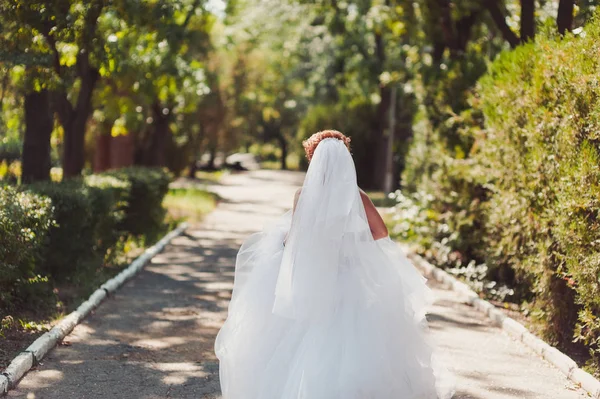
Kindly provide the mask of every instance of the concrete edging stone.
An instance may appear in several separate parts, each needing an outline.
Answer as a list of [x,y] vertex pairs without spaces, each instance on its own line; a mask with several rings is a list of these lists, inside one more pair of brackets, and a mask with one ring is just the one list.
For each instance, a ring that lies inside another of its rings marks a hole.
[[407,256],[417,267],[423,271],[426,277],[431,278],[448,286],[452,290],[464,295],[466,303],[483,313],[497,326],[515,339],[522,342],[531,349],[561,371],[568,378],[580,386],[591,395],[592,399],[600,399],[600,382],[590,374],[579,368],[574,360],[534,335],[524,326],[506,315],[489,302],[482,299],[464,283],[460,281],[445,271],[432,265],[423,258],[411,251],[407,245],[398,243]]
[[103,302],[103,300],[118,289],[129,279],[139,272],[150,259],[163,250],[173,238],[181,234],[187,227],[188,223],[183,223],[167,234],[156,244],[147,249],[126,268],[100,286],[87,300],[80,304],[78,308],[63,318],[50,330],[39,337],[28,347],[14,358],[4,372],[0,373],[0,396],[4,396],[8,391],[16,386],[18,382],[33,366],[38,364],[49,351],[55,347],[57,343],[70,333],[81,321]]

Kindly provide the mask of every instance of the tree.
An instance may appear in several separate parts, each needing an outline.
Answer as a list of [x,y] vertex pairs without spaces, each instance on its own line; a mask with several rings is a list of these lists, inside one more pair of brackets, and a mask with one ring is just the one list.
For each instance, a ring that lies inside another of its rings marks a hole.
[[[129,98],[118,102],[119,106],[102,107],[99,119],[119,122],[118,130],[131,133],[135,139],[136,163],[146,165],[169,165],[169,150],[179,146],[173,140],[173,135],[178,134],[180,139],[189,145],[187,132],[180,132],[181,125],[190,121],[185,115],[197,111],[197,105],[208,91],[203,61],[210,48],[209,33],[215,18],[203,10],[199,0],[187,1],[183,0],[174,2],[139,3],[135,2],[106,15],[101,21],[107,40],[107,63],[100,71],[103,80],[101,94],[97,100],[98,107],[106,97]],[[193,128],[196,133],[200,130]]]
[[[100,77],[98,61],[93,60],[101,57],[101,45],[97,30],[98,21],[105,6],[105,0],[93,0],[72,5],[67,2],[60,2],[59,7],[52,8],[50,2],[42,2],[42,5],[51,11],[47,17],[39,20],[31,19],[30,25],[44,36],[53,56],[53,67],[59,83],[53,93],[57,114],[64,131],[63,158],[63,177],[79,176],[84,166],[84,142],[87,123],[92,111],[92,97],[97,83]],[[71,54],[63,56],[59,50],[58,45],[61,40],[69,40],[74,47],[75,55]],[[78,90],[74,93],[69,93],[75,80],[78,80]],[[32,12],[35,8],[30,5]]]
[[51,109],[50,90],[54,84],[52,80],[50,62],[50,55],[47,50],[40,42],[39,33],[21,26],[21,21],[30,21],[37,18],[47,18],[46,14],[38,11],[39,4],[29,4],[29,7],[8,2],[0,5],[1,22],[3,29],[0,39],[2,50],[0,61],[6,66],[3,85],[2,96],[3,100],[10,79],[17,94],[24,96],[24,118],[25,126],[22,155],[22,181],[27,182],[50,179],[50,138],[53,128],[53,117]]
[[87,2],[78,2],[65,0],[55,1],[38,1],[22,2],[15,0],[7,0],[2,7],[2,11],[12,20],[13,26],[19,26],[18,31],[22,31],[34,38],[44,37],[45,45],[40,51],[47,55],[54,76],[45,83],[53,80],[50,93],[61,124],[64,130],[63,173],[66,177],[79,175],[84,165],[84,138],[87,121],[92,111],[91,102],[93,92],[99,78],[98,61],[102,47],[97,32],[97,22],[105,6],[105,0],[94,0]]

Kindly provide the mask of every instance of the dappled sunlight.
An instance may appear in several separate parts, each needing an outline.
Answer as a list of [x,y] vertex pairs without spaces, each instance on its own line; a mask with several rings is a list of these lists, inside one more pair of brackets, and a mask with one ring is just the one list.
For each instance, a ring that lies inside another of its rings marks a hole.
[[[80,341],[78,342],[89,341],[93,335],[96,331],[96,329],[88,324],[83,323],[77,326],[77,334],[73,334],[69,336],[69,340],[75,342]],[[97,344],[102,345],[103,343],[98,342]]]
[[225,282],[216,282],[212,283],[197,283],[196,286],[203,288],[205,291],[210,292],[220,292],[224,290],[229,290],[233,288],[233,283]]
[[153,369],[168,373],[167,375],[162,378],[162,382],[168,385],[183,385],[191,378],[199,378],[206,377],[207,372],[201,367],[196,364],[188,363],[156,363],[151,366]]
[[84,361],[80,359],[78,360],[64,360],[63,363],[68,364],[76,365],[81,364],[85,363],[84,362]]
[[154,339],[143,339],[133,342],[133,345],[142,347],[150,349],[165,349],[177,345],[182,345],[186,343],[185,338],[181,337],[162,337]]
[[[44,370],[36,370],[30,374],[34,377],[32,378],[23,379],[19,384],[24,391],[31,389],[37,389],[51,386],[63,380],[64,378],[64,372],[54,369],[48,369]],[[36,396],[29,396],[36,394],[32,392],[27,393],[27,397],[32,397],[36,398]]]

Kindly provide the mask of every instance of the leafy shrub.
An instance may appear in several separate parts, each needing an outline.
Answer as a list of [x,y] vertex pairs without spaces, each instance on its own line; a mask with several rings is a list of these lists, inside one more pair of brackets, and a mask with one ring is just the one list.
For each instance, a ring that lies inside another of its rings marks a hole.
[[126,206],[126,197],[130,187],[129,183],[118,179],[112,176],[98,174],[85,177],[84,182],[89,191],[89,195],[93,212],[91,223],[95,228],[95,241],[96,249],[99,253],[104,254],[112,247],[123,234],[119,229],[124,217],[124,209]]
[[167,191],[170,178],[169,174],[160,169],[130,168],[97,175],[88,176],[84,179],[74,179],[61,182],[45,182],[32,184],[29,189],[46,196],[52,200],[56,225],[50,229],[49,239],[46,246],[41,266],[42,270],[57,279],[71,279],[79,272],[86,272],[98,267],[109,249],[113,247],[120,238],[130,234],[147,236],[151,239],[162,232],[164,217],[163,198]]
[[47,283],[42,276],[37,276],[35,266],[49,229],[52,224],[52,205],[49,199],[32,193],[20,192],[11,187],[0,187],[0,308],[7,309],[15,305],[15,301],[26,297],[30,300],[35,296],[38,289],[47,290]]
[[121,230],[136,235],[146,234],[151,240],[162,232],[164,224],[165,210],[162,205],[163,199],[167,192],[169,184],[172,179],[172,175],[166,170],[159,168],[148,168],[133,167],[116,170],[105,174],[114,177],[126,183],[128,187],[123,204],[124,217],[120,225]]
[[40,269],[54,278],[59,280],[70,279],[76,271],[80,271],[85,267],[89,266],[95,255],[95,239],[96,227],[93,222],[101,215],[96,215],[90,191],[79,178],[58,183],[50,182],[37,183],[30,185],[29,189],[51,199],[54,210],[54,217],[56,223],[50,230],[49,236],[44,251]]
[[600,213],[600,173],[599,169],[600,137],[600,88],[596,80],[600,66],[597,55],[600,50],[600,21],[596,20],[586,28],[585,37],[571,36],[562,41],[544,37],[534,45],[529,45],[503,55],[494,64],[489,75],[481,81],[482,108],[486,116],[487,131],[486,140],[476,158],[490,178],[490,187],[494,193],[487,208],[490,222],[487,244],[495,249],[494,261],[508,264],[532,281],[536,293],[535,308],[546,324],[548,335],[562,345],[570,345],[575,330],[577,339],[590,345],[595,353],[600,354],[600,327],[590,314],[600,318]]
[[[447,266],[464,276],[467,271],[476,279],[507,283],[516,290],[514,299],[527,300],[527,307],[540,322],[547,338],[562,347],[571,347],[573,340],[587,345],[597,364],[600,356],[600,170],[600,88],[597,77],[600,70],[600,22],[597,17],[578,38],[570,34],[566,38],[538,37],[536,42],[502,54],[491,66],[489,73],[479,81],[476,95],[469,100],[472,108],[441,121],[437,125],[424,121],[416,132],[403,177],[407,188],[414,193],[405,195],[418,203],[417,223],[423,223],[419,216],[431,209],[436,226],[422,231],[427,251],[444,254],[443,245],[447,247]],[[452,142],[445,133],[451,128]],[[484,116],[481,124],[478,114]],[[486,265],[486,271],[477,265]]]

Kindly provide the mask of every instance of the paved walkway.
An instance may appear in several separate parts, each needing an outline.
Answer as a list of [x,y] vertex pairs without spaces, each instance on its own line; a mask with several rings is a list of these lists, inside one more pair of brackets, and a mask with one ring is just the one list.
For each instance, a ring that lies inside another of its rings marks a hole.
[[[303,175],[291,172],[256,171],[244,174],[227,176],[221,184],[213,187],[225,200],[201,225],[189,229],[186,235],[177,238],[139,274],[115,295],[107,300],[66,338],[64,344],[53,350],[36,369],[29,372],[15,390],[8,392],[10,398],[45,399],[78,399],[99,398],[122,399],[192,398],[219,399],[218,366],[213,351],[214,338],[225,317],[232,283],[234,259],[241,241],[250,233],[261,229],[264,223],[275,218],[291,206],[295,188],[301,184]],[[503,334],[472,309],[460,303],[450,292],[434,287],[438,299],[429,316],[432,334],[443,351],[443,357],[457,379],[458,391],[456,399],[573,399],[586,397],[582,392],[572,387],[563,375],[522,345]]]

